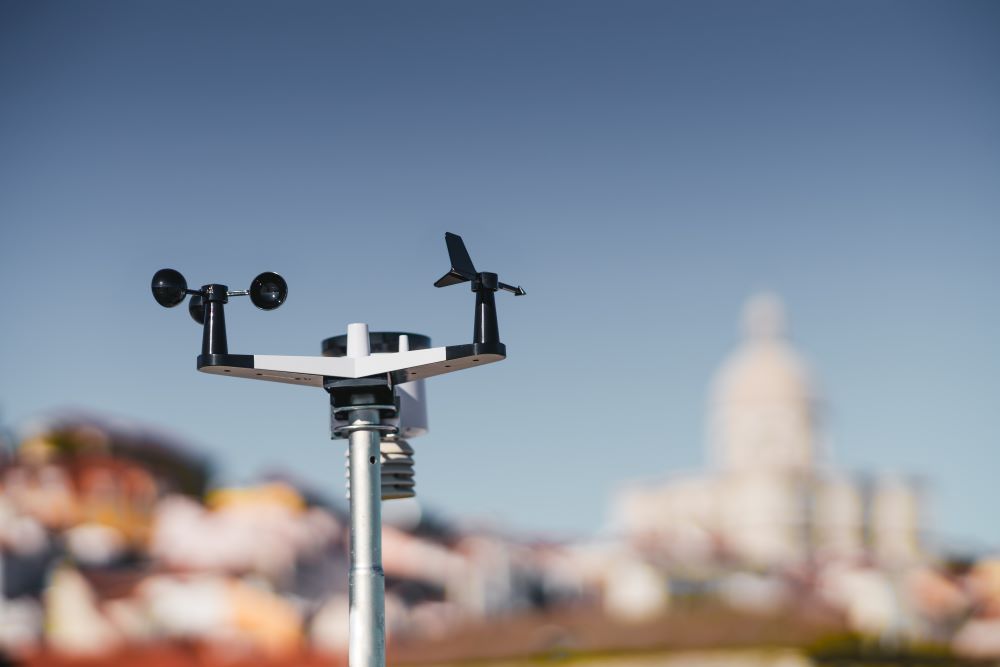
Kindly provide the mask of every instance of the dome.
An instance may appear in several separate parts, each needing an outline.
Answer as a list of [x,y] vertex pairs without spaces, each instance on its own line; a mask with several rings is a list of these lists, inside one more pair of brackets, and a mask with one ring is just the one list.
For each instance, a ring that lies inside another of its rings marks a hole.
[[815,393],[806,365],[786,339],[784,309],[780,300],[770,293],[753,296],[746,304],[743,317],[744,340],[720,369],[713,384],[709,408],[710,436],[715,454],[724,468],[811,468],[815,420]]
[[713,403],[782,403],[787,405],[808,406],[813,400],[812,384],[805,364],[785,337],[785,313],[781,301],[774,294],[759,294],[748,300],[743,313],[744,342],[721,367],[714,382]]

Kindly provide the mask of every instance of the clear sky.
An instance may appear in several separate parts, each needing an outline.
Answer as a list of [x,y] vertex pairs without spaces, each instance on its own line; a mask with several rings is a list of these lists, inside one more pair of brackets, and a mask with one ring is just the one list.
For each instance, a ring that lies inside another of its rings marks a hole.
[[820,382],[832,459],[850,470],[899,471],[922,476],[928,484],[933,534],[958,544],[1000,544],[1000,436],[1000,3],[963,1],[613,2],[34,2],[0,2],[0,268],[5,304],[0,351],[0,410],[14,426],[54,409],[76,407],[164,426],[206,449],[229,481],[249,481],[265,470],[288,470],[341,496],[343,443],[328,441],[327,396],[320,390],[207,376],[193,371],[201,333],[183,310],[157,307],[148,291],[151,274],[165,265],[181,270],[193,285],[219,281],[243,289],[260,270],[279,271],[291,285],[288,303],[270,314],[237,300],[227,310],[231,352],[317,355],[320,341],[354,321],[429,334],[438,345],[471,339],[472,297],[463,287],[435,290],[431,283],[447,269],[443,232],[462,233],[478,266],[529,290],[524,299],[498,294],[501,333],[511,356],[502,364],[436,379],[428,387],[432,433],[416,441],[418,491],[424,503],[450,516],[487,518],[515,529],[566,537],[598,530],[619,483],[702,467],[706,394],[711,375],[736,342],[739,306],[751,292],[766,287],[785,297],[793,336]]

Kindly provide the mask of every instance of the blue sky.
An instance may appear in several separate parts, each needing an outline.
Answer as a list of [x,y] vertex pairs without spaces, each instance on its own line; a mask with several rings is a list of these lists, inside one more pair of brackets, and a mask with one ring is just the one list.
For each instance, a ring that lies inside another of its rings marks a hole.
[[14,426],[56,408],[79,407],[165,426],[206,449],[229,481],[247,481],[266,470],[285,469],[341,495],[343,444],[327,440],[327,397],[318,390],[205,376],[193,372],[201,334],[183,310],[163,311],[149,296],[149,278],[160,266],[179,268],[193,285],[219,281],[241,289],[261,270],[278,270],[291,285],[288,303],[269,314],[237,301],[226,310],[232,352],[316,355],[320,341],[355,321],[430,334],[437,345],[468,341],[473,298],[463,289],[436,290],[430,285],[446,268],[443,233],[461,233],[477,265],[529,290],[526,298],[498,295],[501,332],[511,355],[504,363],[434,380],[428,388],[432,433],[416,442],[418,491],[424,503],[454,517],[484,517],[516,529],[561,536],[588,534],[602,524],[610,495],[622,482],[702,467],[705,396],[712,373],[736,343],[739,306],[755,289],[772,289],[787,302],[793,336],[819,380],[832,459],[849,470],[906,471],[927,480],[933,534],[956,544],[996,545],[1000,416],[1000,260],[1000,7],[991,2],[420,2],[4,3],[0,6],[0,264],[7,307],[0,349],[0,410]]

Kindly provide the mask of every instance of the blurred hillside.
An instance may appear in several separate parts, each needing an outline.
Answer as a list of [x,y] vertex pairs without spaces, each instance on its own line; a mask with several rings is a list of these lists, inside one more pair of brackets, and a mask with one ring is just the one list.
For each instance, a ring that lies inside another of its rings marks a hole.
[[[398,665],[619,655],[625,662],[695,650],[687,664],[713,664],[713,650],[737,651],[730,664],[808,664],[839,658],[900,655],[940,661],[1000,658],[1000,557],[942,557],[926,545],[922,489],[903,478],[843,473],[822,452],[822,412],[817,385],[785,335],[783,311],[775,297],[757,297],[747,305],[745,339],[720,371],[708,404],[711,469],[656,481],[627,483],[611,504],[612,529],[602,536],[570,542],[546,541],[469,527],[420,512],[411,523],[383,527],[383,544],[390,662]],[[33,664],[344,664],[346,660],[349,527],[343,504],[287,478],[236,488],[214,486],[211,463],[190,448],[153,429],[80,414],[49,418],[0,450],[0,651]]]

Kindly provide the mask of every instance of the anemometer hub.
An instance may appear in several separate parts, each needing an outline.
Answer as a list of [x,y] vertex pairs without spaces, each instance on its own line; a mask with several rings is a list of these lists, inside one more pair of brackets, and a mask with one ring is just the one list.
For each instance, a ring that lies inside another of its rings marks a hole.
[[385,667],[384,576],[381,563],[381,500],[414,496],[413,449],[405,439],[428,433],[423,379],[504,360],[507,348],[500,341],[494,295],[499,290],[522,296],[524,289],[501,282],[496,273],[477,271],[460,236],[447,232],[445,238],[452,268],[434,284],[439,288],[468,281],[476,296],[473,343],[432,348],[429,336],[397,332],[369,332],[366,324],[349,324],[346,335],[327,338],[322,345],[323,356],[285,356],[229,353],[223,308],[232,296],[248,296],[257,309],[274,310],[287,299],[288,285],[280,275],[269,271],[259,274],[245,291],[232,291],[224,284],[207,284],[196,290],[189,290],[184,275],[173,269],[162,269],[153,276],[151,288],[155,301],[166,308],[178,306],[189,295],[188,314],[203,327],[202,351],[197,358],[197,369],[205,373],[324,388],[330,396],[331,437],[348,439],[348,486],[351,518],[350,627],[349,664],[353,667]]

